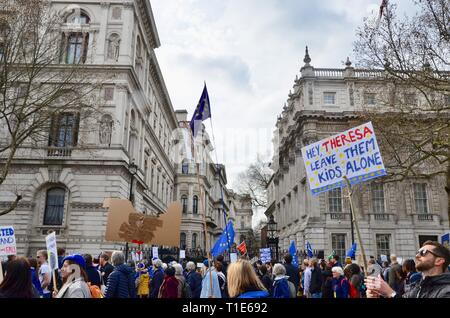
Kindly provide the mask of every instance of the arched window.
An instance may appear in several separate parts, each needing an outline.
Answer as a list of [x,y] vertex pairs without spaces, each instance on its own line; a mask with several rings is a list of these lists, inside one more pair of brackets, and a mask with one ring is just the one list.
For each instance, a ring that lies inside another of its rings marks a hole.
[[[89,43],[89,32],[81,31],[83,32],[72,32],[62,32],[61,52],[61,62],[68,64],[83,64],[86,62]],[[70,25],[74,25],[78,26],[82,25],[86,25],[90,23],[90,18],[86,13],[82,12],[78,12],[71,15],[66,19],[66,23]]]
[[71,15],[67,18],[66,23],[79,24],[88,24],[90,23],[90,19],[88,15],[84,12],[81,11],[81,12],[76,13]]
[[192,236],[192,245],[191,247],[192,249],[197,248],[197,236],[198,236],[195,232]]
[[43,225],[59,225],[59,226],[63,224],[64,208],[65,194],[65,190],[62,188],[52,188],[47,191],[44,218]]
[[185,195],[184,194],[181,198],[182,205],[183,209],[183,213],[185,214],[187,213],[188,203],[188,197]]
[[180,238],[180,249],[185,250],[186,248],[186,234],[182,232],[181,231]]
[[193,198],[193,214],[198,214],[198,198],[199,197],[195,196]]

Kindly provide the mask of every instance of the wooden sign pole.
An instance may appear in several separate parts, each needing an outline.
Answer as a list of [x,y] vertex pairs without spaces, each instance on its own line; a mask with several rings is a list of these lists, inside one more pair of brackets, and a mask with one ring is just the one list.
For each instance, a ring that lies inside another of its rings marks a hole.
[[364,268],[364,270],[367,278],[368,275],[368,268],[367,261],[363,244],[362,245],[362,240],[360,232],[358,223],[355,216],[356,212],[353,205],[352,194],[353,196],[353,190],[350,182],[346,176],[343,177],[347,184],[348,190],[348,194],[347,196],[349,200],[350,204],[351,215],[352,221],[356,230],[357,237],[359,245],[361,249],[361,253],[363,258]]
[[3,272],[2,263],[0,259],[0,285],[2,283],[3,279]]

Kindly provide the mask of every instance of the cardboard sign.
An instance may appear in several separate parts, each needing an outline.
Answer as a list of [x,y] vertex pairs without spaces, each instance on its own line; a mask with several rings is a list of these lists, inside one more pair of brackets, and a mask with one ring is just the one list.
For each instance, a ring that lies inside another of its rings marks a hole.
[[185,250],[180,250],[180,254],[179,258],[181,259],[185,259],[186,258],[185,254]]
[[180,202],[174,202],[169,205],[166,212],[158,217],[148,216],[137,212],[129,200],[107,198],[104,201],[103,207],[108,208],[108,218],[105,236],[105,241],[120,242],[129,242],[138,241],[147,244],[152,244],[162,246],[171,246],[178,247],[180,243],[180,231],[182,207]]
[[154,257],[159,258],[158,253],[158,247],[152,247],[152,257],[154,258],[156,258]]
[[386,175],[386,172],[378,145],[373,127],[371,122],[370,122],[322,140],[302,148],[302,154],[311,191],[314,196],[330,190],[346,186],[344,176],[348,178],[351,184],[355,184],[368,180]]
[[271,261],[271,249],[269,248],[264,248],[260,249],[260,258],[263,263],[264,264]]
[[56,243],[56,237],[55,232],[52,232],[52,233],[46,236],[46,249],[47,249],[49,265],[52,270],[58,269],[58,257]]
[[15,234],[14,228],[11,226],[0,226],[0,256],[16,255],[17,253]]
[[237,262],[238,259],[237,254],[238,253],[230,253],[230,259],[231,263]]

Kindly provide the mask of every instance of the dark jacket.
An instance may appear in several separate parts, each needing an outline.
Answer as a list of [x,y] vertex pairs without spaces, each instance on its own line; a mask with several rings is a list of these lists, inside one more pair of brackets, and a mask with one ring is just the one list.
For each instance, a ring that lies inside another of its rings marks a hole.
[[132,271],[126,264],[122,264],[115,267],[113,272],[109,276],[105,294],[105,298],[136,298],[136,293],[135,282],[133,276]]
[[93,266],[88,266],[87,268],[86,266],[86,271],[88,278],[88,282],[92,283],[90,284],[93,285],[97,285],[100,289],[101,287],[102,282],[101,277],[101,275],[97,269]]
[[321,270],[319,267],[315,267],[312,271],[311,276],[311,282],[310,286],[309,291],[311,294],[320,293],[322,288],[322,275]]
[[400,293],[401,284],[402,268],[398,263],[396,263],[391,265],[391,268],[388,274],[388,283],[392,289],[393,289],[398,293]]
[[272,285],[273,287],[273,282],[270,276],[267,273],[261,277],[261,281],[269,293],[269,296],[272,296],[273,290]]
[[322,282],[323,280],[322,286],[322,290],[321,288],[322,294],[322,298],[333,298],[333,292],[332,279],[333,281],[332,272],[329,270],[324,270],[326,271],[322,271]]
[[402,298],[450,298],[450,272],[446,272],[436,276],[426,277],[414,286],[409,292],[404,294]]
[[103,281],[106,286],[108,282],[108,278],[110,274],[114,271],[114,266],[113,266],[109,263],[108,263],[103,267],[99,266],[101,267],[99,269],[102,274],[103,278]]
[[337,279],[333,278],[332,283],[335,298],[349,298],[349,294],[350,286],[348,280],[342,276]]
[[290,277],[289,278],[288,280],[292,282],[294,285],[297,293],[298,289],[300,280],[300,274],[299,268],[292,265],[293,264],[289,264],[285,263],[284,266],[286,270],[286,275]]
[[164,273],[162,269],[160,268],[159,268],[153,273],[153,277],[150,282],[150,298],[158,298],[158,296],[159,290],[164,280]]
[[190,287],[191,288],[192,298],[200,298],[201,291],[202,287],[202,278],[201,274],[195,271],[190,271],[187,275],[186,280]]

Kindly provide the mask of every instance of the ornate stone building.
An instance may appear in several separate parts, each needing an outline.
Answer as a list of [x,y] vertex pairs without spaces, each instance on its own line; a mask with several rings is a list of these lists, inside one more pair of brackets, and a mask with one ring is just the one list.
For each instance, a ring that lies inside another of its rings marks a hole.
[[[19,191],[24,197],[16,211],[1,217],[0,223],[15,225],[19,254],[31,255],[45,246],[45,236],[49,230],[56,230],[59,245],[69,251],[80,251],[94,253],[120,247],[103,241],[107,215],[101,204],[106,197],[129,198],[131,176],[128,166],[133,159],[138,168],[137,174],[134,178],[134,203],[137,210],[154,214],[165,211],[167,204],[173,200],[175,171],[169,155],[171,132],[177,128],[177,120],[154,52],[160,45],[150,2],[146,0],[124,1],[113,0],[109,1],[82,0],[78,1],[51,0],[54,10],[64,17],[64,22],[60,26],[61,44],[61,66],[79,62],[96,74],[108,74],[108,80],[101,89],[99,107],[104,115],[88,123],[76,120],[76,114],[64,114],[64,118],[54,122],[52,131],[56,131],[52,142],[34,145],[27,145],[18,152],[8,178],[0,188],[0,209],[6,208],[15,197],[14,191]],[[84,147],[77,147],[77,138],[83,139]],[[82,31],[73,27],[82,24]]]
[[[361,124],[356,112],[366,105],[377,108],[377,86],[382,80],[382,71],[372,72],[353,68],[348,59],[345,69],[318,69],[310,65],[311,60],[307,50],[300,78],[296,78],[295,83],[281,114],[278,118],[274,138],[275,151],[271,167],[275,173],[268,188],[269,207],[265,212],[267,216],[273,214],[278,225],[281,250],[287,250],[291,240],[295,241],[299,250],[304,250],[306,241],[310,242],[313,248],[328,255],[334,250],[342,257],[351,246],[351,224],[348,201],[345,197],[345,190],[337,189],[312,197],[306,178],[304,165],[301,155],[301,147]],[[445,191],[445,176],[429,179],[410,179],[397,183],[383,183],[383,179],[375,179],[371,182],[363,183],[356,187],[355,201],[361,233],[367,255],[379,256],[394,253],[404,258],[412,258],[422,242],[429,239],[437,240],[450,227],[447,211],[447,195]],[[367,87],[373,88],[369,93]]]

